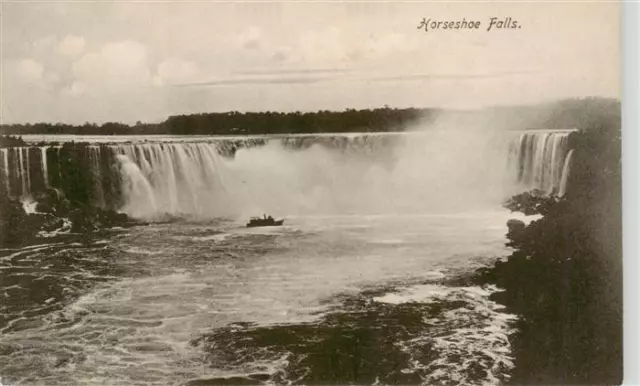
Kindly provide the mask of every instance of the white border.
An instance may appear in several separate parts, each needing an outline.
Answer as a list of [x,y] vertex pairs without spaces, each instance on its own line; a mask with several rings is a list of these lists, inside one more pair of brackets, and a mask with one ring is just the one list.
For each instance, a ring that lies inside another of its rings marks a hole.
[[621,18],[622,26],[621,30],[622,72],[622,160],[623,188],[623,241],[624,333],[624,385],[640,385],[640,335],[637,330],[640,325],[640,320],[637,306],[639,302],[637,297],[640,277],[640,262],[639,245],[640,231],[639,227],[640,209],[638,200],[640,196],[639,183],[640,168],[638,152],[640,148],[639,121],[639,112],[640,106],[639,93],[640,79],[638,75],[639,64],[638,55],[640,44],[639,36],[640,6],[637,2],[624,2],[621,7]]

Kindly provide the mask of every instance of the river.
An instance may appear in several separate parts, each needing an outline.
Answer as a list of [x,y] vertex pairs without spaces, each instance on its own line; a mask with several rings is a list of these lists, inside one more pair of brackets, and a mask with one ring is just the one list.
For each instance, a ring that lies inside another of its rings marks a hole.
[[[501,167],[488,167],[497,158],[490,145],[466,142],[438,154],[442,141],[426,146],[414,140],[405,142],[400,153],[373,162],[359,155],[314,147],[293,151],[270,145],[239,150],[233,157],[202,165],[209,155],[207,144],[185,144],[184,153],[175,152],[166,138],[161,144],[113,145],[122,158],[124,209],[129,214],[150,220],[150,225],[101,231],[88,236],[62,232],[25,248],[0,250],[0,374],[3,385],[105,385],[390,384],[494,385],[507,380],[513,366],[509,339],[514,332],[516,316],[507,314],[488,296],[498,288],[472,286],[467,279],[475,269],[510,253],[505,245],[506,221],[517,216],[500,207],[499,188],[505,177]],[[286,219],[283,227],[245,228],[246,215],[261,210]],[[168,187],[166,166],[173,161],[194,173],[175,173]],[[188,174],[190,179],[200,176],[207,182],[188,186],[174,176]],[[174,158],[156,156],[160,150],[174,152]],[[463,153],[471,147],[485,149],[484,153]],[[171,214],[171,221],[157,216],[160,212]],[[173,197],[161,194],[165,189],[173,189]],[[215,164],[215,178],[207,171]]]

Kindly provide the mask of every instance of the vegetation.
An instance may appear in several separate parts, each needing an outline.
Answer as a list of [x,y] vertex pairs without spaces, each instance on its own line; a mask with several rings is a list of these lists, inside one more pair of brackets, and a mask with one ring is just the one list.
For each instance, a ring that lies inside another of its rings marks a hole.
[[431,109],[398,109],[385,107],[371,110],[359,110],[349,109],[339,112],[323,111],[302,113],[298,112],[287,113],[273,112],[238,112],[212,113],[172,116],[163,122],[156,124],[138,122],[134,125],[111,122],[100,125],[89,123],[78,125],[42,123],[30,124],[9,124],[0,126],[0,132],[10,134],[72,134],[95,135],[122,135],[133,134],[138,135],[161,134],[187,135],[274,134],[299,133],[402,131],[417,120],[431,117],[439,110]]
[[[0,125],[0,134],[64,134],[87,135],[148,135],[159,134],[182,135],[239,135],[306,133],[388,132],[408,130],[416,123],[430,123],[447,110],[433,108],[411,108],[399,109],[386,106],[382,108],[361,110],[349,109],[341,111],[293,112],[288,113],[274,112],[237,112],[207,113],[172,116],[160,123],[148,123],[138,122],[132,125],[116,122],[109,122],[101,124],[87,123],[80,125],[73,125],[62,123],[44,123],[6,124]],[[514,130],[537,128],[552,129],[562,129],[595,127],[620,119],[620,110],[619,101],[613,99],[595,98],[569,99],[543,105],[498,107],[489,110],[493,115],[501,117],[497,121]],[[462,112],[462,114],[477,114],[477,112]]]
[[621,147],[619,123],[612,122],[607,126],[575,133],[570,136],[570,146],[575,150],[567,195],[562,199],[543,197],[536,192],[529,192],[512,197],[505,206],[515,211],[543,216],[527,225],[514,219],[509,222],[508,245],[516,249],[505,262],[497,262],[493,267],[480,270],[480,282],[497,284],[506,291],[495,295],[497,300],[507,306],[509,310],[521,316],[519,335],[514,344],[516,368],[512,381],[519,384],[620,384],[622,376],[622,283]]

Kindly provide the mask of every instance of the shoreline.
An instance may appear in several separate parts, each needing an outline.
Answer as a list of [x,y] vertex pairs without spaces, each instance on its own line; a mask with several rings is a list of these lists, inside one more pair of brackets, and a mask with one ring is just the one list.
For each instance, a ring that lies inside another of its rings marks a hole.
[[476,271],[475,283],[481,285],[492,284],[505,291],[491,294],[491,299],[505,306],[506,312],[518,315],[517,331],[512,344],[515,366],[510,384],[622,384],[622,209],[619,125],[576,133],[573,143],[576,157],[570,176],[569,190],[563,198],[546,196],[538,192],[526,192],[512,197],[504,206],[512,211],[542,216],[528,224],[518,220],[508,220],[507,245],[515,249],[506,259]]

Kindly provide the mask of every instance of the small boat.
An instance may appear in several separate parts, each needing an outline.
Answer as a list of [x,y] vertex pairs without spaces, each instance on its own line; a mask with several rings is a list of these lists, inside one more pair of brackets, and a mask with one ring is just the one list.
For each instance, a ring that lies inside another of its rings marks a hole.
[[250,220],[246,225],[246,227],[254,227],[275,226],[280,226],[283,224],[284,220],[274,220],[271,216],[267,216],[265,214],[262,218],[258,217],[252,217]]

